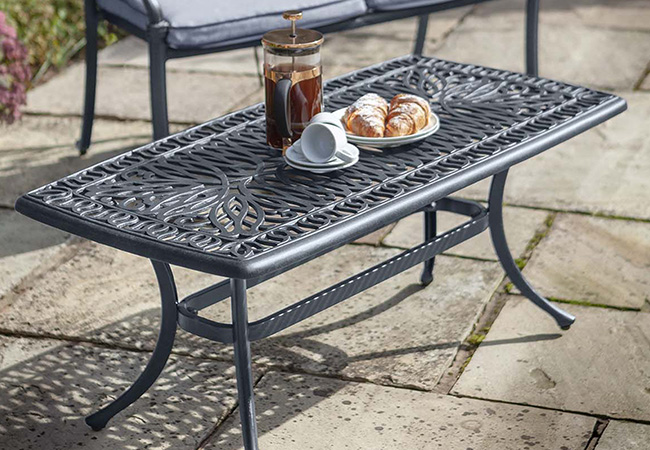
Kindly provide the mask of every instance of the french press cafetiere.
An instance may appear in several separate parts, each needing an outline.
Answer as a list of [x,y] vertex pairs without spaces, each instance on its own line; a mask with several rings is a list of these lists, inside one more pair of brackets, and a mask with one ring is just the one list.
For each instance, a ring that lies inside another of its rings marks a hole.
[[324,39],[322,33],[312,30],[296,28],[296,21],[302,18],[302,11],[286,11],[282,17],[291,21],[291,27],[267,32],[262,39],[264,51],[265,98],[267,143],[274,148],[287,148],[298,139],[312,117],[323,110],[322,73],[320,49]]

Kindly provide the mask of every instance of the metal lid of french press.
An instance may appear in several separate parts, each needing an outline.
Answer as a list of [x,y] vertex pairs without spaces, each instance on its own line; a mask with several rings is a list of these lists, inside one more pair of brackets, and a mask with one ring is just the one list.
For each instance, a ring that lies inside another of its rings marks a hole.
[[294,50],[299,53],[306,51],[312,50],[316,51],[323,42],[324,39],[322,33],[314,30],[296,28],[296,21],[302,18],[302,11],[291,10],[283,13],[283,18],[291,21],[291,27],[284,29],[278,29],[270,31],[263,35],[262,40],[264,47],[273,50],[279,50],[283,53]]

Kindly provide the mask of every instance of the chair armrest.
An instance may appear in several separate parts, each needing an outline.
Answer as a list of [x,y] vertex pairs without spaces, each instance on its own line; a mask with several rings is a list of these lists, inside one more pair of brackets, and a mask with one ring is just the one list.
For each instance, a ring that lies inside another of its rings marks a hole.
[[157,0],[143,0],[144,5],[147,11],[147,14],[149,18],[149,25],[157,24],[164,21],[161,8]]

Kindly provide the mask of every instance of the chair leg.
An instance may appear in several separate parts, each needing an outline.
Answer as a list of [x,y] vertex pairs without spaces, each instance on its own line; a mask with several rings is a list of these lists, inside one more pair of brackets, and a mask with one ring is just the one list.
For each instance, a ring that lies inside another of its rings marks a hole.
[[[424,210],[424,235],[425,241],[435,238],[437,231],[437,212],[433,207],[429,209]],[[426,286],[433,281],[433,273],[435,261],[435,257],[425,261],[424,264],[420,279],[421,284]]]
[[254,45],[253,50],[254,58],[256,66],[256,71],[258,79],[258,82],[260,87],[264,87],[265,83],[264,75],[262,70],[262,66],[261,59],[259,55],[259,47]]
[[557,307],[539,294],[534,289],[524,277],[513,258],[506,239],[503,223],[502,208],[504,188],[508,170],[506,170],[493,177],[489,195],[489,208],[488,219],[490,232],[495,251],[501,264],[510,280],[521,292],[525,296],[544,311],[551,315],[562,329],[569,329],[575,320],[574,316]]
[[153,135],[154,140],[159,140],[169,135],[166,84],[166,46],[165,39],[167,31],[166,27],[160,24],[150,25],[148,32],[149,46],[150,82],[151,106],[152,113]]
[[248,330],[248,324],[246,290],[246,281],[239,279],[230,279],[232,296],[231,303],[233,327],[234,349],[240,416],[244,446],[245,450],[258,450],[257,433],[253,387],[250,345]]
[[413,53],[415,55],[422,55],[423,53],[428,25],[429,15],[427,14],[419,17],[417,33]]
[[539,0],[527,0],[526,11],[526,73],[533,76],[538,76],[538,36],[539,4]]
[[77,141],[76,146],[81,155],[85,155],[90,145],[94,118],[96,89],[97,67],[97,47],[98,25],[98,11],[96,5],[95,0],[85,0],[84,5],[85,16],[86,56],[85,91],[81,138]]
[[114,401],[85,419],[86,424],[96,431],[103,429],[114,416],[137,400],[151,387],[163,370],[173,347],[177,324],[177,294],[172,272],[168,264],[152,261],[159,285],[162,303],[160,331],[155,348],[144,370],[130,388]]

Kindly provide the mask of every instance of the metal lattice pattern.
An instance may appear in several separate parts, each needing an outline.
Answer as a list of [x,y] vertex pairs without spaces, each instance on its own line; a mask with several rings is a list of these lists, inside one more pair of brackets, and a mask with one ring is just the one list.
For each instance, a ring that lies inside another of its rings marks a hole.
[[324,175],[297,171],[285,165],[279,152],[266,146],[262,104],[254,106],[116,157],[30,193],[30,198],[89,220],[173,245],[230,258],[247,259],[323,229],[443,178],[540,134],[609,100],[612,96],[587,89],[515,73],[409,55],[331,81],[325,86],[326,103],[329,110],[346,106],[367,92],[375,92],[389,99],[397,93],[413,93],[428,98],[441,120],[440,131],[420,143],[379,152],[362,150],[359,163],[350,168]]

